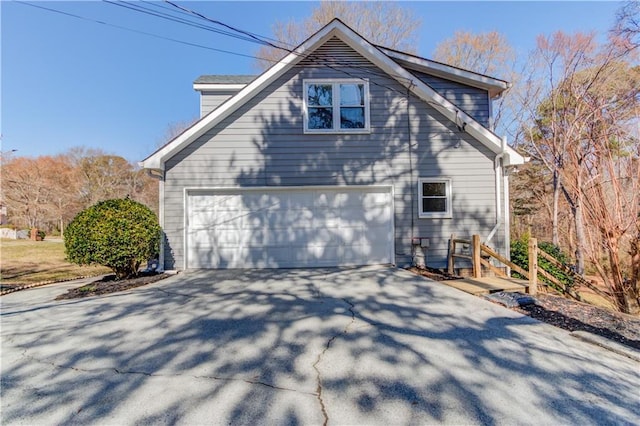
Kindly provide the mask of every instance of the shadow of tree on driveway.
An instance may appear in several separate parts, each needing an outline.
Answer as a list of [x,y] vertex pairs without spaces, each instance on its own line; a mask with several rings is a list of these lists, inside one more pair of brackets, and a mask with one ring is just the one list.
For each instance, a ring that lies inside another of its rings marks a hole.
[[366,423],[370,424],[465,423],[499,424],[512,423],[631,424],[638,416],[638,364],[573,339],[565,332],[403,271],[380,267],[344,269],[238,270],[197,272],[180,275],[131,292],[70,302],[48,302],[25,309],[19,293],[2,298],[2,415],[4,423],[198,423],[253,424]]

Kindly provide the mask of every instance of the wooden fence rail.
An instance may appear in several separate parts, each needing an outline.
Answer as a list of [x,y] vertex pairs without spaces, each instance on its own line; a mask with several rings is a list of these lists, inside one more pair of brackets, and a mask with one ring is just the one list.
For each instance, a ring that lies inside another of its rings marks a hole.
[[[465,259],[471,261],[474,278],[480,278],[482,274],[482,265],[498,276],[508,277],[504,270],[493,265],[490,260],[492,258],[519,274],[529,281],[529,294],[536,294],[538,290],[538,276],[542,277],[564,293],[569,295],[577,300],[582,300],[579,294],[572,288],[566,285],[548,272],[540,267],[538,261],[540,256],[572,278],[577,284],[585,286],[600,296],[606,297],[607,295],[591,283],[576,273],[569,267],[545,252],[539,249],[535,238],[530,238],[528,248],[529,270],[524,269],[498,253],[490,247],[481,243],[479,235],[473,235],[471,239],[459,238],[452,234],[449,245],[448,272],[454,275],[456,259]],[[457,244],[462,244],[470,253],[457,253]]]

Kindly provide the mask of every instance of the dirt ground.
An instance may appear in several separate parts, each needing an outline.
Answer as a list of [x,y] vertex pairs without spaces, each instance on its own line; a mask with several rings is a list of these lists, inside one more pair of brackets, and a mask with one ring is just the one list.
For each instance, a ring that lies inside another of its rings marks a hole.
[[142,274],[141,276],[134,278],[123,280],[116,280],[114,275],[108,275],[103,278],[86,285],[68,290],[67,292],[55,298],[55,300],[59,300],[72,299],[107,294],[126,290],[150,284],[171,276],[171,274]]

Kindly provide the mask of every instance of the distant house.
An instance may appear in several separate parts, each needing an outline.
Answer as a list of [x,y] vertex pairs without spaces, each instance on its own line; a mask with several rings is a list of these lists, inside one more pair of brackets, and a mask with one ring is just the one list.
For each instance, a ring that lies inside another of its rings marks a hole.
[[7,218],[7,210],[6,206],[2,203],[0,201],[0,225],[4,225],[8,223]]
[[507,82],[372,44],[341,22],[335,19],[260,76],[201,76],[193,86],[201,95],[201,119],[140,163],[160,178],[160,220],[166,236],[160,259],[165,269],[217,268],[275,268],[378,264],[409,265],[416,245],[425,247],[429,266],[444,267],[450,234],[466,236],[478,234],[501,252],[507,252],[509,228],[507,171],[525,160],[492,131],[491,102],[509,87]]

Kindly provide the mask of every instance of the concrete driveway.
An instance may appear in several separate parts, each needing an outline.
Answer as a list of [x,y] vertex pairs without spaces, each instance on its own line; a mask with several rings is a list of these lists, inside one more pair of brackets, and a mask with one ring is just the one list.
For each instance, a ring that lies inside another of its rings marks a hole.
[[52,301],[55,296],[78,283],[44,287],[2,296],[1,328],[2,424],[334,424],[571,424],[637,424],[640,414],[640,363],[582,341],[566,332],[402,270],[379,267],[368,268],[258,271],[212,271],[183,274],[132,291],[74,301]]

